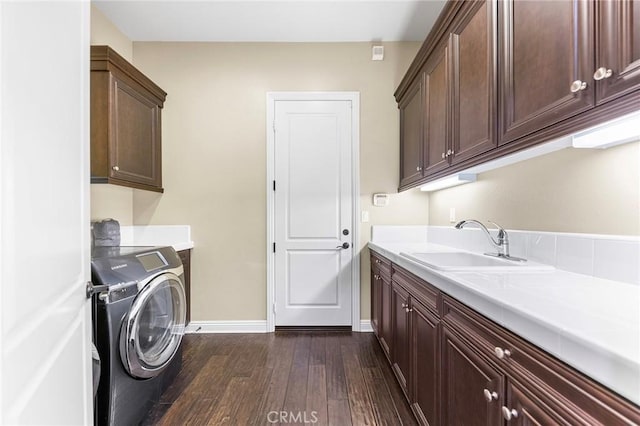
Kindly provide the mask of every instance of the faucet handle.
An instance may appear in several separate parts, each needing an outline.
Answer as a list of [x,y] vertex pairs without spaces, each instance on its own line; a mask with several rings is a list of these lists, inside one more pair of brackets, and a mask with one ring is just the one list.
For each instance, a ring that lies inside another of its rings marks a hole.
[[509,246],[509,241],[507,231],[501,226],[496,223],[491,221],[486,221],[494,225],[498,228],[498,232],[497,236],[498,240],[498,245],[500,250],[500,254],[505,257],[510,257]]
[[496,223],[492,221],[487,220],[487,222],[492,224],[496,226],[498,230],[498,238],[504,238],[507,236],[507,232],[506,231],[503,227]]
[[[509,245],[509,236],[504,228],[496,223],[489,220],[486,221],[499,228],[498,229],[498,244],[505,246]],[[508,256],[509,254],[508,247],[505,254]]]

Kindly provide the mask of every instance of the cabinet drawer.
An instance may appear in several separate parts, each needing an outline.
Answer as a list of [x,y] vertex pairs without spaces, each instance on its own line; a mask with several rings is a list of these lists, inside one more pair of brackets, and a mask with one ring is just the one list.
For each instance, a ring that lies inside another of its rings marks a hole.
[[375,252],[371,251],[371,262],[372,270],[376,273],[378,273],[389,281],[391,280],[391,262],[387,259]]
[[509,357],[505,355],[501,359],[495,352],[501,350],[509,350],[512,356],[515,351],[512,344],[496,325],[490,322],[466,306],[454,299],[446,295],[443,295],[442,310],[442,317],[444,322],[452,326],[455,331],[475,346],[478,351],[486,355],[494,362],[501,364],[506,363]]
[[[450,328],[474,346],[475,350],[484,355],[498,366],[507,376],[509,380],[526,384],[526,388],[537,397],[537,405],[543,404],[570,420],[571,424],[640,425],[640,409],[559,360],[482,316],[449,296],[443,295],[443,320]],[[504,356],[500,358],[496,348],[500,348]]]
[[549,354],[516,336],[512,336],[510,345],[513,349],[507,364],[509,376],[515,379],[527,384],[529,389],[536,390],[540,400],[558,412],[568,417],[573,414],[572,424],[590,424],[619,425],[640,424],[640,409],[627,402],[610,391]]
[[410,293],[413,298],[417,300],[439,317],[440,310],[438,301],[440,292],[428,283],[405,270],[394,264],[392,268],[393,276],[393,281],[401,286]]

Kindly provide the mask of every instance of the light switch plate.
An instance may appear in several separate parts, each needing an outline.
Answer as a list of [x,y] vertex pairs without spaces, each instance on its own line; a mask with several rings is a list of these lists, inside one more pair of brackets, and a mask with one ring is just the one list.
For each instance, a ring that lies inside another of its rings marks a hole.
[[370,218],[369,215],[369,211],[363,210],[361,213],[361,222],[365,223],[369,222]]

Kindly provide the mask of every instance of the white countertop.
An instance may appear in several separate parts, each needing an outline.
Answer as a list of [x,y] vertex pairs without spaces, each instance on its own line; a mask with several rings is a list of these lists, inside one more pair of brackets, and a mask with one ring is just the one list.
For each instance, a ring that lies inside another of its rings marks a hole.
[[379,241],[369,243],[369,248],[442,290],[499,324],[517,334],[637,404],[640,404],[640,286],[559,270],[540,272],[479,273],[475,272],[446,272],[435,270],[400,255],[400,252],[460,251],[450,247],[426,243],[404,243]]
[[150,225],[148,226],[120,226],[121,237],[121,241],[120,245],[125,246],[171,246],[177,251],[194,248],[194,242],[191,240],[190,225]]

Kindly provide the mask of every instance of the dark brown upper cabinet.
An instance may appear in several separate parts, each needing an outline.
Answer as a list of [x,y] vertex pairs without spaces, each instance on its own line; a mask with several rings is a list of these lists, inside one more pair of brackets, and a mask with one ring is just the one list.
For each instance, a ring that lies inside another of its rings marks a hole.
[[596,82],[596,103],[601,104],[637,90],[640,85],[640,0],[602,0],[597,3],[599,17],[598,22],[598,42],[595,67],[593,78]]
[[449,38],[449,49],[451,56],[452,100],[452,128],[451,145],[445,154],[453,165],[497,147],[496,130],[497,87],[497,39],[496,32],[497,6],[495,1],[479,1],[470,3],[460,12],[460,18],[451,30]]
[[423,144],[424,140],[423,125],[423,108],[424,95],[423,90],[424,80],[424,76],[422,73],[414,82],[412,86],[399,104],[400,115],[401,149],[400,180],[400,185],[403,186],[410,184],[418,180],[422,177],[423,157]]
[[424,68],[424,88],[425,98],[423,111],[425,136],[423,149],[424,155],[424,175],[428,175],[448,167],[446,152],[449,143],[448,139],[450,134],[449,125],[450,97],[450,84],[451,78],[449,73],[448,46],[442,45],[429,58]]
[[91,116],[91,183],[108,183],[163,193],[161,167],[161,111],[167,94],[148,78],[108,46],[91,46],[91,90],[90,94]]
[[[419,180],[441,172],[450,167],[496,147],[496,81],[497,73],[496,26],[497,10],[495,1],[459,2],[460,8],[454,23],[428,56],[411,86],[398,98],[401,118],[401,143],[402,167],[400,187],[406,187]],[[408,105],[413,105],[414,109],[420,107],[420,120],[413,120],[414,124],[423,126],[410,131],[410,121],[403,119]],[[411,158],[417,153],[422,153],[421,163],[410,169],[404,165],[413,165],[416,161]],[[417,88],[418,82],[423,87],[421,103],[416,101],[410,103],[418,93]],[[413,138],[407,140],[407,134]],[[409,177],[408,172],[414,173]]]
[[502,35],[500,62],[502,81],[500,94],[502,127],[500,144],[505,144],[589,109],[594,105],[594,89],[592,81],[594,58],[594,3],[580,0],[548,2],[505,0],[499,3],[499,31]]
[[[452,1],[446,5],[394,94],[401,110],[401,169],[400,190],[408,189],[533,146],[578,132],[640,109],[640,20],[640,0],[588,0],[536,1],[516,0]],[[411,102],[412,118],[421,104],[423,119],[403,120],[403,110]],[[422,86],[422,104],[414,98],[420,93],[417,86]]]

